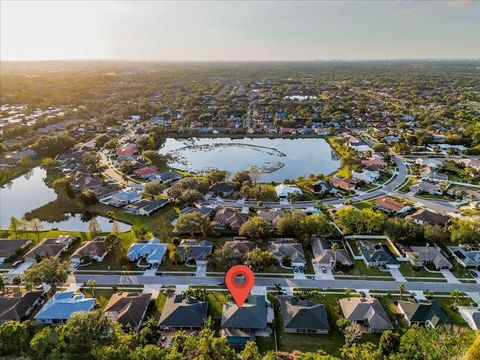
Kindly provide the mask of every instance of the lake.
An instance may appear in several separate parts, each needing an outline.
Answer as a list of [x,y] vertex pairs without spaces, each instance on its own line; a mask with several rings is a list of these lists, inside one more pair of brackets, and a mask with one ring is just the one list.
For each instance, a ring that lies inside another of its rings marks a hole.
[[[2,229],[7,229],[9,225],[11,216],[19,218],[23,218],[24,214],[48,203],[56,199],[56,193],[45,184],[46,171],[39,167],[37,167],[28,173],[15,179],[10,183],[0,188],[0,224]],[[83,221],[80,214],[76,214],[63,221],[49,223],[43,221],[43,227],[45,230],[55,228],[68,231],[88,231],[88,223]],[[108,218],[96,216],[102,231],[111,231],[111,224]],[[130,229],[130,224],[119,223],[121,230],[126,231]]]
[[301,176],[305,177],[312,173],[317,174],[329,174],[337,170],[341,166],[335,153],[324,139],[316,138],[287,139],[279,138],[244,138],[240,139],[220,138],[196,138],[182,139],[168,138],[159,150],[160,154],[170,154],[174,159],[168,164],[173,168],[200,173],[215,168],[233,173],[243,170],[247,170],[254,165],[262,171],[260,182],[280,182],[286,179],[295,179]]

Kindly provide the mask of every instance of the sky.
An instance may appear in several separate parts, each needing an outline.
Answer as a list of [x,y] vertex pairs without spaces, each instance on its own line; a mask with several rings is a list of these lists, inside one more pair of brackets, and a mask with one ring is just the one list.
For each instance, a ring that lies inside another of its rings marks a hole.
[[183,2],[161,1],[20,1],[0,0],[0,60],[53,60],[76,59],[154,60],[175,61],[323,60],[340,59],[347,60],[435,58],[480,58],[480,0],[397,1],[241,1],[237,2],[207,1]]

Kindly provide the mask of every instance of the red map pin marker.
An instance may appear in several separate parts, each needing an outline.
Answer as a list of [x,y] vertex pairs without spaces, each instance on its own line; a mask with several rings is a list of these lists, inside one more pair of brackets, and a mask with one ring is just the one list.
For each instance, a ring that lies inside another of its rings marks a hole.
[[[225,280],[227,287],[236,303],[237,303],[238,309],[242,307],[250,292],[253,287],[255,282],[255,278],[254,274],[251,269],[243,265],[236,265],[228,270],[226,274]],[[239,281],[242,276],[243,283]]]

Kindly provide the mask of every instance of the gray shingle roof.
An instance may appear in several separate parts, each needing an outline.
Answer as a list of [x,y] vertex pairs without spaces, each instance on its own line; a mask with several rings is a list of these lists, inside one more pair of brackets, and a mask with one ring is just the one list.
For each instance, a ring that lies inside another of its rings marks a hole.
[[342,311],[345,317],[350,320],[359,322],[368,321],[369,327],[375,329],[394,329],[385,311],[380,303],[377,299],[369,298],[371,299],[359,298],[344,298],[339,300]]
[[123,292],[112,295],[103,312],[110,320],[118,322],[123,325],[131,325],[133,329],[137,329],[143,320],[143,317],[148,307],[151,298],[151,294],[144,294]]
[[267,313],[265,296],[261,295],[250,295],[247,300],[241,308],[238,308],[237,304],[231,301],[224,304],[222,312],[221,327],[226,328],[253,329],[265,329],[267,326]]
[[283,323],[285,329],[291,328],[292,329],[311,329],[329,331],[330,327],[324,305],[322,304],[316,304],[308,300],[299,300],[295,297],[291,296],[281,296],[280,301]]
[[172,297],[167,298],[158,324],[161,327],[166,327],[201,328],[204,324],[205,319],[207,315],[208,303],[206,302],[201,302],[193,298],[184,299],[182,295],[176,295]]

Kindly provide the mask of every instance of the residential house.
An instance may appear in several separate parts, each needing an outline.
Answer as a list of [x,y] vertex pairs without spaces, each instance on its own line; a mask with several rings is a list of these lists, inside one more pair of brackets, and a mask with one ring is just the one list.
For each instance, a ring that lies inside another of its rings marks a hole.
[[232,240],[230,241],[226,241],[224,245],[227,248],[232,252],[238,254],[239,257],[244,258],[245,258],[248,252],[252,250],[257,246],[254,242],[247,240]]
[[18,151],[17,152],[10,155],[9,157],[15,159],[20,160],[23,158],[29,158],[33,160],[36,160],[34,159],[38,158],[38,154],[35,150],[29,149],[26,149]]
[[411,210],[411,207],[404,202],[398,199],[389,196],[385,196],[375,200],[375,207],[387,213],[394,214],[403,214]]
[[119,162],[124,161],[135,160],[135,155],[139,153],[139,150],[136,144],[127,143],[123,145],[116,151],[116,155]]
[[228,228],[235,231],[238,231],[242,225],[246,222],[248,218],[248,214],[242,213],[237,211],[230,208],[220,208],[216,213],[214,218],[214,222],[216,222],[222,229]]
[[39,258],[53,257],[57,257],[63,252],[67,250],[73,243],[77,239],[71,235],[60,235],[56,238],[46,238],[38,245],[32,249],[24,255],[24,259],[36,260]]
[[444,182],[448,181],[448,176],[445,174],[439,172],[435,169],[430,167],[426,167],[421,169],[419,173],[420,173],[421,178],[434,182]]
[[82,262],[86,260],[87,262],[91,261],[98,262],[102,262],[108,252],[105,246],[105,237],[96,237],[91,241],[87,241],[82,245],[74,252],[70,258],[71,265],[76,269]]
[[456,185],[452,185],[454,186],[449,186],[446,191],[448,195],[463,199],[464,200],[472,201],[476,201],[480,200],[480,189],[476,188],[467,187]]
[[216,195],[227,197],[232,195],[235,192],[236,188],[236,184],[230,183],[220,182],[222,183],[217,183],[211,186],[209,190],[213,192]]
[[288,198],[290,194],[301,195],[303,194],[302,190],[297,186],[285,184],[280,184],[275,187],[276,196],[280,199],[286,199]]
[[36,306],[40,303],[42,299],[43,291],[27,291],[21,295],[13,294],[9,294],[0,296],[0,323],[8,321],[21,321],[27,318],[32,312]]
[[44,324],[61,324],[66,322],[75,312],[87,312],[93,309],[95,302],[95,298],[86,298],[83,294],[72,291],[57,291],[44,305],[35,317],[38,322]]
[[448,251],[456,260],[461,265],[466,268],[471,267],[475,268],[480,266],[480,250],[472,246],[466,245],[459,246],[447,246]]
[[400,265],[392,253],[387,245],[383,244],[374,244],[367,242],[358,241],[357,245],[363,257],[365,263],[368,267],[373,266],[382,266],[388,268],[398,268]]
[[167,297],[162,311],[158,325],[162,329],[178,330],[182,329],[186,330],[201,329],[204,325],[205,320],[207,317],[208,305],[208,301],[198,301],[197,299],[190,297],[184,297],[181,295],[177,294],[171,297]]
[[203,261],[212,253],[214,245],[213,242],[207,240],[183,239],[177,249],[182,257],[182,261],[187,262],[194,260],[195,261]]
[[480,172],[480,160],[476,159],[464,158],[465,159],[460,159],[456,162],[466,167],[470,167],[474,169],[475,171]]
[[423,326],[427,326],[432,328],[449,323],[449,320],[447,316],[436,301],[426,302],[413,302],[400,300],[397,305],[400,312],[403,315],[409,326],[416,325]]
[[181,179],[182,176],[177,173],[170,170],[170,171],[159,173],[154,176],[152,180],[158,182],[162,184],[169,184],[178,180]]
[[442,195],[443,191],[440,185],[438,184],[433,183],[425,181],[420,181],[411,186],[410,190],[419,193],[427,193],[431,195]]
[[269,251],[277,260],[281,264],[286,260],[290,260],[292,267],[304,267],[306,258],[302,245],[299,243],[297,243],[295,239],[280,238],[278,239],[274,239],[269,241]]
[[328,334],[330,327],[324,304],[317,304],[309,300],[300,300],[293,296],[283,296],[279,299],[282,316],[284,331],[286,333],[324,334]]
[[311,245],[315,264],[329,268],[335,268],[337,264],[346,267],[354,266],[346,249],[338,249],[336,252],[332,250],[326,239],[316,238],[311,240]]
[[447,269],[451,269],[453,266],[442,253],[440,249],[436,247],[428,246],[410,246],[410,250],[406,252],[406,256],[408,257],[410,262],[413,266],[418,267],[424,266],[430,264],[434,266],[436,270]]
[[124,326],[128,326],[135,331],[139,331],[148,308],[151,298],[151,293],[138,293],[120,292],[112,295],[109,300],[103,311],[103,313],[109,320],[117,322]]
[[384,169],[387,165],[383,158],[372,157],[370,158],[361,160],[361,164],[365,169],[373,171],[378,171]]
[[335,191],[333,187],[333,186],[326,182],[321,180],[319,180],[312,185],[312,192],[317,195],[325,196],[326,195],[334,192]]
[[141,199],[140,195],[137,191],[133,190],[128,190],[126,189],[109,195],[100,199],[99,198],[99,202],[107,205],[119,208],[135,202]]
[[0,168],[11,168],[16,166],[19,165],[20,161],[19,159],[8,157],[1,157],[0,160]]
[[84,191],[82,190],[97,188],[102,186],[103,185],[103,181],[99,178],[91,176],[88,174],[83,173],[84,174],[80,175],[77,174],[71,183],[72,186],[74,191],[79,192]]
[[267,313],[268,315],[267,303],[264,295],[250,295],[240,309],[235,302],[229,301],[223,304],[221,323],[221,329],[220,334],[226,337],[230,345],[236,347],[243,347],[249,341],[253,339],[257,336],[264,336],[270,334],[267,323]]
[[167,244],[160,242],[160,239],[153,237],[147,242],[139,242],[132,244],[129,248],[127,252],[127,258],[131,261],[138,261],[143,258],[149,265],[154,266],[161,264],[165,257],[167,248]]
[[272,226],[275,226],[278,221],[283,217],[285,213],[284,210],[280,209],[269,209],[267,210],[259,210],[257,211],[257,215],[261,218],[267,223]]
[[377,181],[379,179],[380,175],[378,171],[372,171],[364,169],[364,170],[358,172],[354,171],[352,173],[352,178],[356,180],[363,181],[366,183],[373,183]]
[[472,330],[476,331],[480,330],[480,308],[471,306],[459,306],[458,309],[459,312],[462,317],[467,323]]
[[345,318],[353,322],[366,326],[370,332],[382,332],[385,330],[393,330],[393,327],[386,313],[378,299],[361,297],[352,297],[348,298],[343,298],[338,301]]
[[8,239],[2,238],[4,239],[0,239],[0,266],[8,259],[16,254],[23,249],[25,249],[31,242],[31,240],[25,239]]
[[147,166],[145,167],[139,168],[133,171],[134,174],[138,177],[145,180],[148,179],[153,179],[159,172],[157,167],[155,166]]
[[427,209],[421,209],[411,215],[409,215],[405,218],[411,219],[414,222],[421,225],[428,223],[432,225],[446,226],[450,219],[450,217],[446,215],[441,214],[431,211]]
[[169,201],[164,199],[154,200],[149,200],[144,199],[137,201],[126,206],[124,210],[127,213],[135,215],[150,216],[156,211],[160,209],[169,204]]
[[342,178],[335,176],[334,176],[330,179],[330,183],[334,186],[341,189],[348,191],[352,191],[355,189],[357,182],[355,179],[349,178]]

